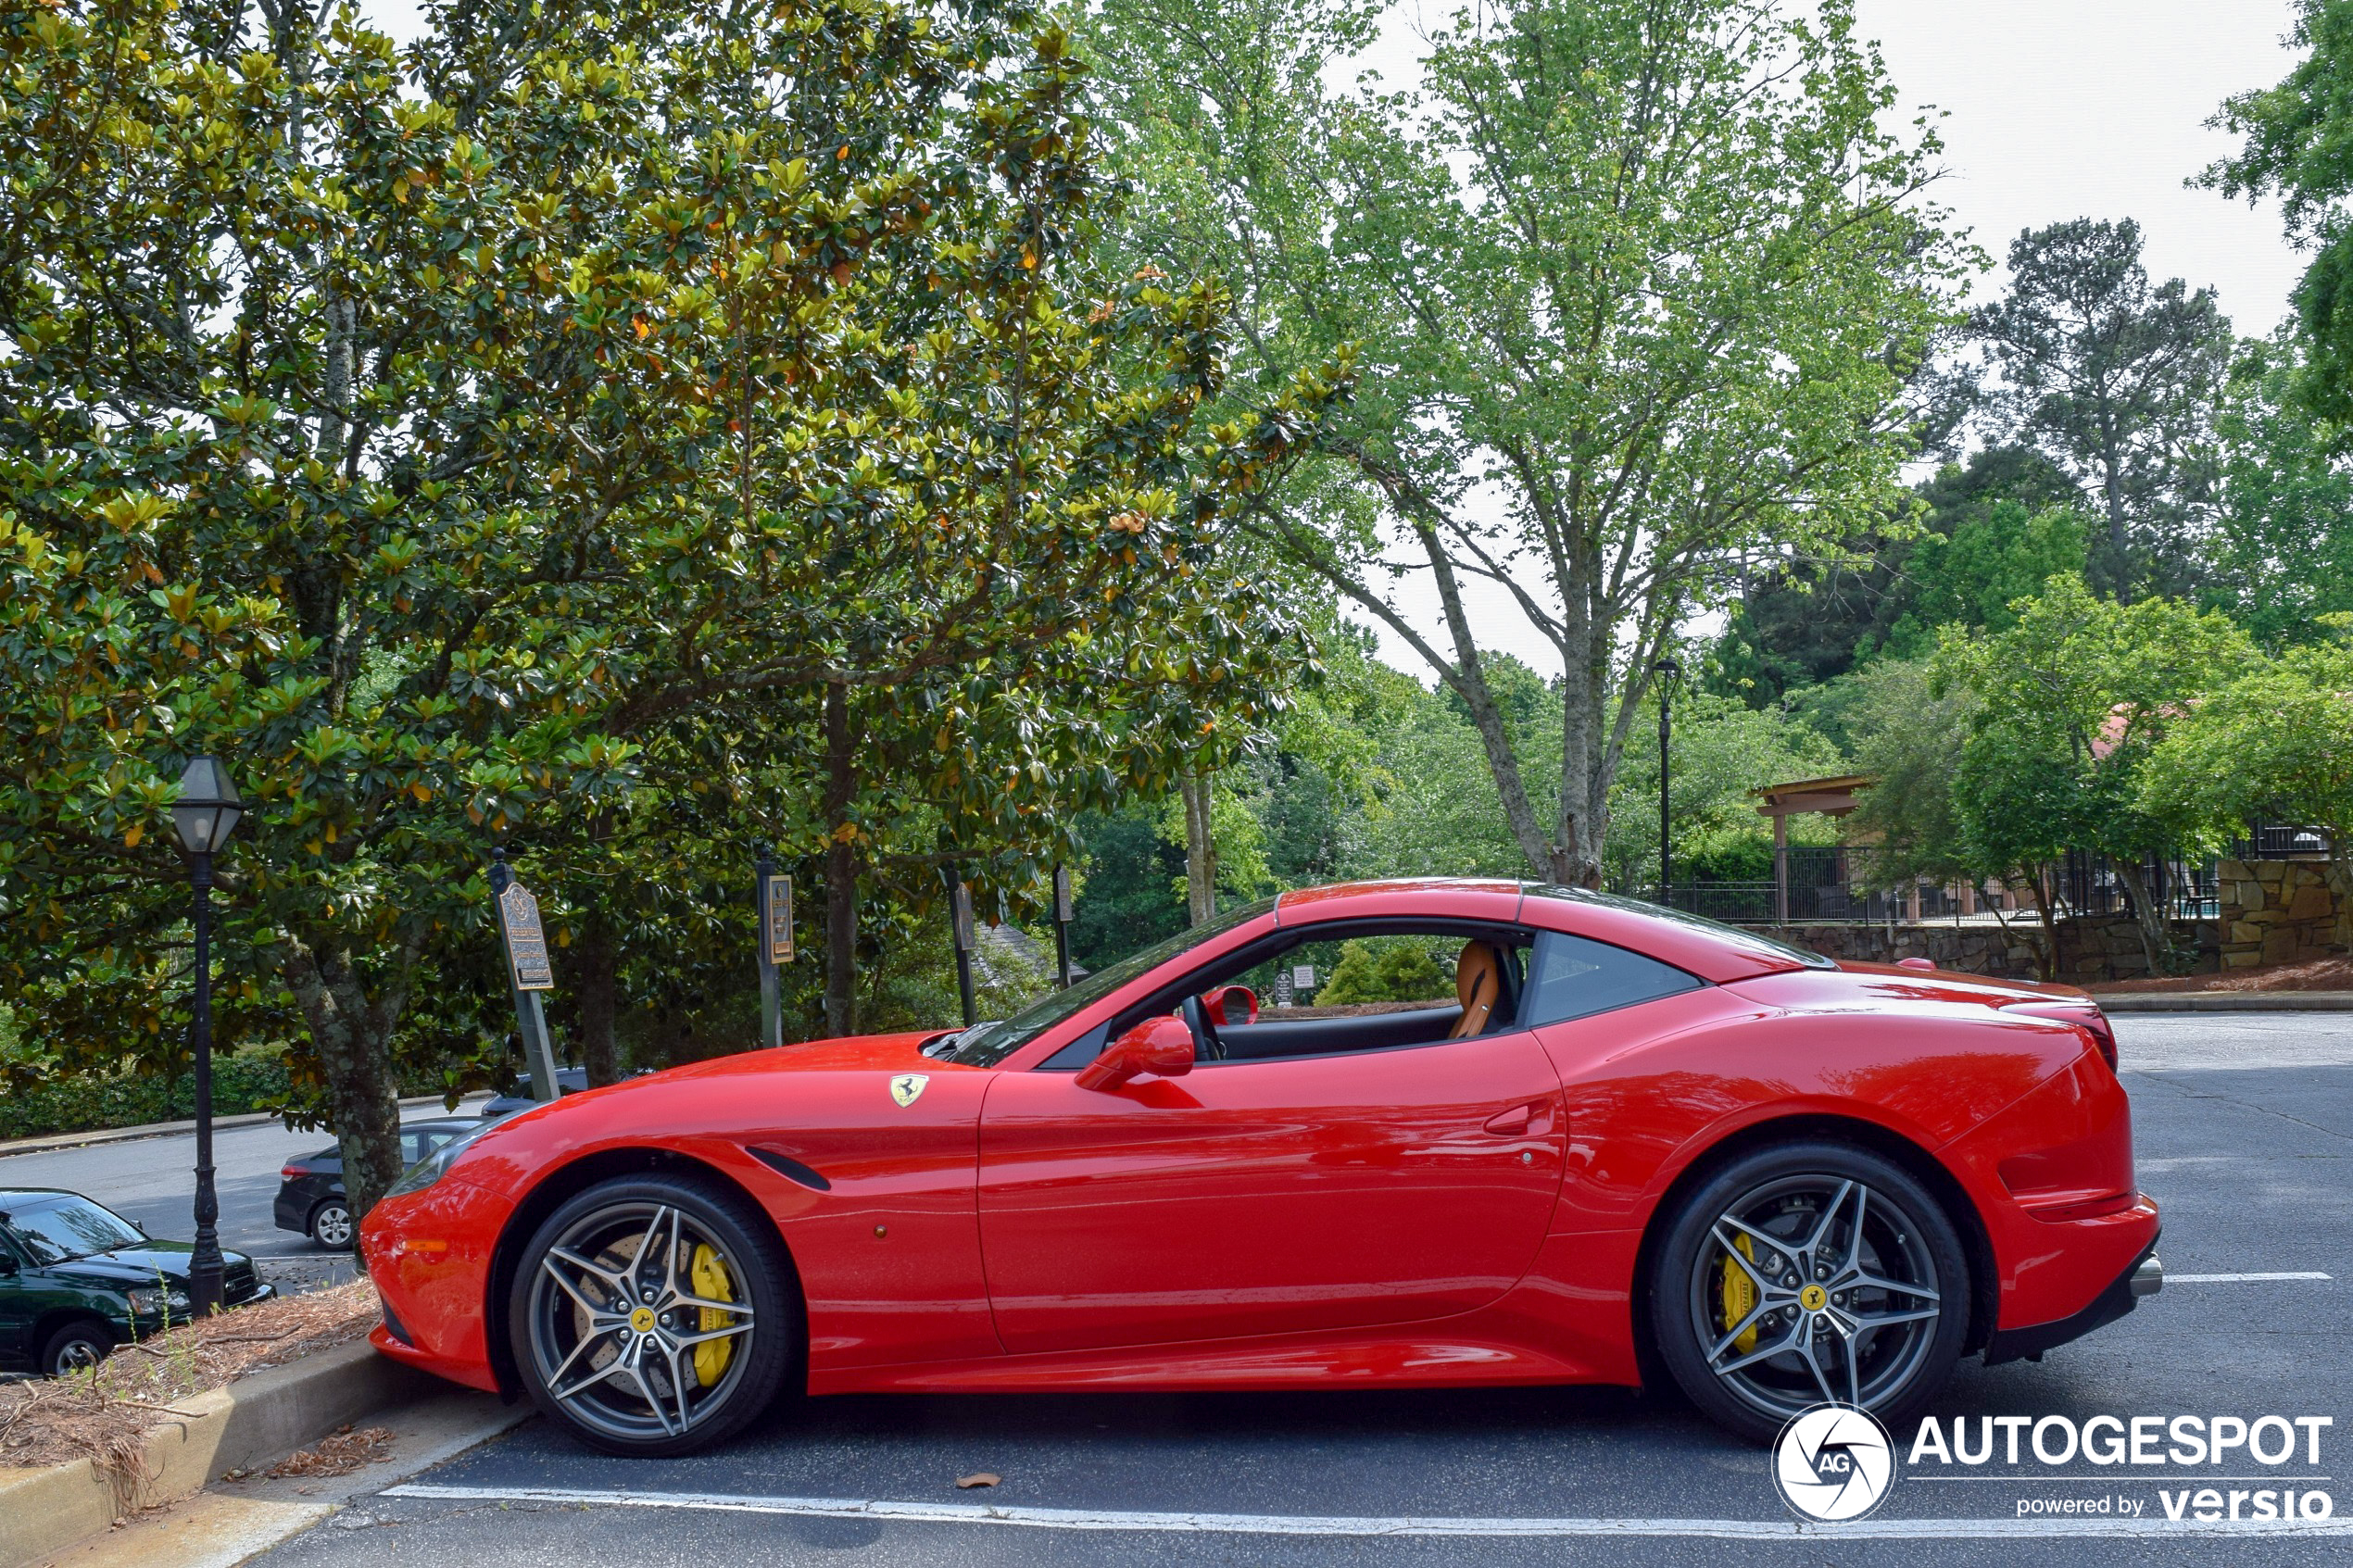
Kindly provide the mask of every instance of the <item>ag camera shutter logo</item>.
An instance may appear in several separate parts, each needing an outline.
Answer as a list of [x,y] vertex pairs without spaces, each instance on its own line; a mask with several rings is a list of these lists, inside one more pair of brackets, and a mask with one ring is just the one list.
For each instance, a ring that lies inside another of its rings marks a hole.
[[1890,1489],[1895,1472],[1894,1447],[1886,1428],[1867,1411],[1842,1405],[1822,1405],[1802,1411],[1784,1427],[1773,1446],[1772,1465],[1775,1482],[1789,1508],[1803,1518],[1822,1523],[1843,1523],[1863,1518],[1878,1506]]

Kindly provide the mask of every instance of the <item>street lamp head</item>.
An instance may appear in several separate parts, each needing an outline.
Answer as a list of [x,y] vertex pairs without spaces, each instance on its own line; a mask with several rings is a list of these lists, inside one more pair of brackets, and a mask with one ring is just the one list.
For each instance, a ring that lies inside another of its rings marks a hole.
[[192,856],[215,854],[230,835],[243,814],[241,798],[220,760],[208,755],[191,759],[181,779],[181,797],[171,809],[175,831],[184,850]]
[[1659,658],[1653,666],[1654,671],[1672,681],[1681,674],[1681,665],[1672,656]]

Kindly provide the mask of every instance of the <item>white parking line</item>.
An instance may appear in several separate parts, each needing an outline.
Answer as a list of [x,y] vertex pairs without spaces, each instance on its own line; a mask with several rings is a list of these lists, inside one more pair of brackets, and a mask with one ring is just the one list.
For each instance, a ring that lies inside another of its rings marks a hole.
[[2311,1522],[2080,1518],[2059,1519],[1872,1519],[1833,1525],[1693,1518],[1492,1518],[1423,1516],[1297,1516],[1035,1508],[989,1505],[520,1486],[505,1487],[402,1484],[378,1495],[397,1499],[641,1508],[875,1520],[897,1523],[987,1524],[1062,1530],[1358,1537],[1698,1537],[1760,1540],[1823,1539],[1971,1539],[2121,1537],[2353,1536],[2353,1518]]
[[2233,1273],[2189,1274],[2167,1273],[2165,1285],[2240,1283],[2290,1281],[2330,1281],[2333,1276],[2323,1272],[2304,1271],[2299,1272]]

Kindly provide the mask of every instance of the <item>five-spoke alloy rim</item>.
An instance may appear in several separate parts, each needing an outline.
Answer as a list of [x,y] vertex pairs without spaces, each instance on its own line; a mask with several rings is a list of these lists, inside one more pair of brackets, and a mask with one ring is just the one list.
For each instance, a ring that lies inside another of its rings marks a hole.
[[546,1249],[529,1286],[530,1351],[540,1383],[583,1425],[625,1443],[673,1439],[697,1430],[726,1404],[745,1372],[755,1326],[745,1270],[722,1239],[677,1205],[645,1200],[616,1203],[584,1215]]
[[1780,1419],[1826,1401],[1874,1409],[1907,1386],[1931,1351],[1942,1312],[1940,1281],[1927,1237],[1898,1199],[1856,1180],[1803,1173],[1779,1178],[1753,1189],[1718,1214],[1692,1267],[1690,1316],[1705,1364],[1738,1399]]

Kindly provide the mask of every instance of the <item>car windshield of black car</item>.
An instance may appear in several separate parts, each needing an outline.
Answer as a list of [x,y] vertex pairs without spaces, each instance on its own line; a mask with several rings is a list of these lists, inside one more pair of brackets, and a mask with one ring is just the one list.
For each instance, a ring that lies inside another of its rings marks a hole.
[[144,1242],[142,1235],[120,1217],[90,1200],[74,1196],[29,1203],[20,1202],[11,1208],[6,1222],[11,1234],[31,1257],[36,1266],[49,1266]]

